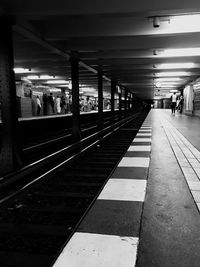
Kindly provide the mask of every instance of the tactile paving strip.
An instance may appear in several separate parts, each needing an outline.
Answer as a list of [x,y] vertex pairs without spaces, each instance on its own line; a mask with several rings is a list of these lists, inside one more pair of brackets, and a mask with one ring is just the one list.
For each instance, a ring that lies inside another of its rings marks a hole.
[[173,150],[182,171],[187,182],[189,188],[199,211],[200,211],[200,152],[181,134],[170,122],[165,119],[161,119],[161,122],[163,126],[171,146]]

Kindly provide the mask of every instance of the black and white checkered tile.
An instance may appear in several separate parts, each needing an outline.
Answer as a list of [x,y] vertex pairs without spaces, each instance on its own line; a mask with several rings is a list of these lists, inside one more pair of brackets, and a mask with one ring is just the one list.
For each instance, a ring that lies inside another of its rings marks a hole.
[[131,267],[135,266],[137,255],[137,249],[139,241],[139,233],[141,217],[146,190],[148,170],[150,162],[152,127],[149,117],[147,117],[124,157],[122,158],[113,174],[104,187],[97,200],[91,209],[58,258],[53,267],[95,267]]

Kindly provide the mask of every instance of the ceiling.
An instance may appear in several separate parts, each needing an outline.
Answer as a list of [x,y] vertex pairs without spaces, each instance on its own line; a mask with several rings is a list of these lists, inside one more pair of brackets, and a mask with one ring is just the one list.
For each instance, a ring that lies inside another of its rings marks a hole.
[[[109,0],[105,1],[99,0],[75,0],[71,1],[63,0],[52,1],[48,0],[0,0],[0,15],[15,17],[14,32],[14,47],[15,67],[31,69],[34,74],[41,75],[51,75],[60,80],[70,79],[70,68],[69,57],[71,53],[78,55],[80,59],[80,84],[84,87],[97,88],[97,79],[96,74],[98,70],[103,70],[105,87],[109,85],[111,78],[142,99],[153,99],[156,85],[160,90],[181,89],[184,85],[200,76],[200,51],[196,48],[200,48],[200,0],[175,0],[171,1],[155,0]],[[163,79],[167,77],[172,79],[175,75],[178,81],[165,84]],[[182,49],[191,47],[193,52],[184,50],[182,54],[180,50],[173,51],[171,50],[167,53],[166,49]],[[179,65],[160,65],[167,63],[183,63]],[[22,74],[16,74],[16,78],[21,78]],[[189,65],[185,63],[194,63]]]

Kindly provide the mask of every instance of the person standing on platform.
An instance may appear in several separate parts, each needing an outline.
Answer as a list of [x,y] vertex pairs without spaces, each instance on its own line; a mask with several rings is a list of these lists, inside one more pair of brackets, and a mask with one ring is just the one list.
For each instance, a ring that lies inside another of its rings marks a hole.
[[57,95],[56,101],[56,105],[57,113],[59,113],[60,115],[61,111],[61,98],[58,96]]
[[48,100],[47,95],[45,92],[43,95],[43,114],[46,115],[47,115],[47,102]]
[[63,94],[61,97],[61,113],[62,113],[66,114],[67,112],[67,108],[66,104],[65,97]]
[[67,94],[65,95],[66,109],[66,113],[69,113],[70,111],[69,99],[69,95]]
[[41,106],[41,102],[39,97],[38,95],[36,99],[37,105],[37,116],[41,115],[40,114]]
[[180,96],[180,99],[178,108],[180,113],[182,113],[183,107],[183,100],[184,102],[183,96]]
[[176,106],[177,97],[175,91],[171,97],[171,106],[172,114],[176,115],[175,114]]
[[50,93],[49,98],[49,103],[52,109],[52,112],[55,113],[54,104],[54,98],[52,93]]

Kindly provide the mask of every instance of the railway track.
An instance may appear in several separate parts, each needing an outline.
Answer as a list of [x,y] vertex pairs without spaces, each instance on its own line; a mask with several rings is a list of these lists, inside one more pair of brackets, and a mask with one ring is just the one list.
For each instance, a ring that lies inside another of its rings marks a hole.
[[[26,144],[24,144],[23,151],[23,164],[26,165],[39,159],[46,156],[47,155],[54,152],[56,150],[60,149],[64,146],[69,145],[73,142],[72,130],[73,129],[69,128],[61,131],[48,134],[40,137],[40,140],[37,138],[30,141]],[[82,125],[81,126],[82,137],[84,138],[94,133],[98,130],[97,127],[97,123],[95,122],[89,122],[91,123],[86,123]],[[109,117],[104,119],[104,127],[111,125],[111,118]],[[114,122],[118,121],[119,119],[117,115],[115,115]]]
[[[96,142],[94,146],[89,150],[83,149],[76,157],[60,165],[42,179],[37,179],[29,184],[23,185],[21,189],[18,188],[16,192],[12,192],[8,191],[10,195],[1,200],[0,217],[0,266],[3,267],[47,267],[51,266],[64,245],[69,239],[89,208],[93,203],[97,197],[106,181],[132,141],[145,118],[148,113],[143,113],[137,115],[134,119],[125,124],[111,136],[107,133],[107,137]],[[123,126],[126,130],[126,134],[124,134]]]

